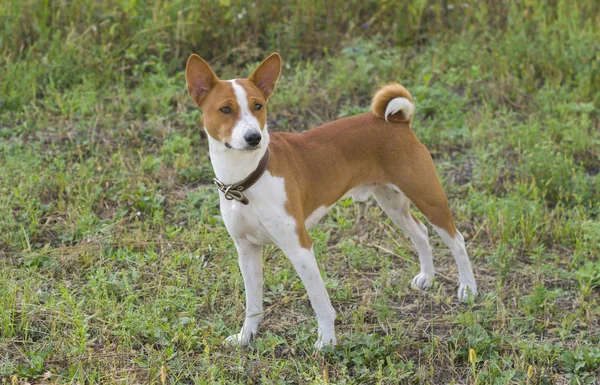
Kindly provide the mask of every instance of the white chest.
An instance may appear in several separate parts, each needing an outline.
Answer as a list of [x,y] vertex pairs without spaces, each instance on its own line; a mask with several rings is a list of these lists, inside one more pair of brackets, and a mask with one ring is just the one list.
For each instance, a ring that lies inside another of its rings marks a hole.
[[273,176],[267,171],[245,194],[249,201],[249,205],[244,205],[239,202],[225,199],[221,193],[220,198],[220,207],[223,220],[230,235],[235,239],[243,239],[253,243],[263,245],[273,243],[273,225],[280,222],[287,221],[291,218],[285,209],[286,197],[283,178]]
[[255,244],[264,245],[272,243],[271,238],[259,219],[258,214],[251,208],[236,201],[230,201],[221,196],[220,204],[222,218],[230,235],[235,239],[243,239]]

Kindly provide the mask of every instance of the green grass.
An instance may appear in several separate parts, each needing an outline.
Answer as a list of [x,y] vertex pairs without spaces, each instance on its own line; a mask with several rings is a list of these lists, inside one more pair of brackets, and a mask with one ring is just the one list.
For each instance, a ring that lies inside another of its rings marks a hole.
[[[255,7],[241,0],[202,3],[117,1],[106,2],[9,0],[0,4],[0,327],[0,383],[163,384],[261,383],[342,384],[591,384],[600,379],[600,73],[600,7],[596,1],[423,1],[411,2],[345,1],[338,4],[266,1]],[[282,78],[269,105],[269,123],[272,131],[301,131],[336,118],[366,111],[372,91],[383,81],[400,81],[414,94],[417,110],[413,129],[433,155],[458,224],[467,241],[481,295],[467,305],[456,301],[456,270],[450,254],[435,235],[431,239],[439,275],[431,292],[411,291],[408,282],[419,269],[412,245],[371,200],[362,204],[343,201],[310,233],[336,311],[339,346],[316,355],[312,350],[317,327],[306,293],[292,266],[274,246],[265,250],[266,317],[259,337],[248,350],[222,347],[223,338],[242,326],[245,296],[233,245],[220,218],[200,115],[185,93],[183,70],[186,57],[193,51],[208,59],[222,77],[245,76],[265,55],[278,49],[286,59]]]

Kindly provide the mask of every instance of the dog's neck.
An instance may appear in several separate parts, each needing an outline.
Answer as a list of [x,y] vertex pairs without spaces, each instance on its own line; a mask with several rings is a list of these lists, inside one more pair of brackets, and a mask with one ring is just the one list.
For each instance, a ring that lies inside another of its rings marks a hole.
[[266,126],[262,133],[263,137],[259,148],[251,151],[244,151],[229,149],[221,142],[211,137],[207,132],[209,147],[210,158],[216,178],[224,184],[233,184],[241,181],[250,175],[257,167],[260,161],[264,155],[269,145],[269,134]]

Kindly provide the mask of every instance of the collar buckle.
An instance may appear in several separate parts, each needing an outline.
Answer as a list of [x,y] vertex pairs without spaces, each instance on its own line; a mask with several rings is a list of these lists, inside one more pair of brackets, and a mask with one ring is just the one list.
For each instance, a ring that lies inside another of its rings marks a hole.
[[226,185],[216,178],[213,179],[213,182],[224,195],[225,199],[230,200],[235,200],[245,205],[249,204],[249,201],[243,192],[252,186],[262,175],[265,171],[267,167],[269,155],[269,151],[268,148],[263,157],[260,161],[256,169],[245,179],[235,184]]
[[215,178],[213,182],[217,187],[224,195],[227,200],[235,200],[243,203],[248,200],[242,192],[244,190],[244,186],[237,186],[237,184],[227,185],[224,184]]

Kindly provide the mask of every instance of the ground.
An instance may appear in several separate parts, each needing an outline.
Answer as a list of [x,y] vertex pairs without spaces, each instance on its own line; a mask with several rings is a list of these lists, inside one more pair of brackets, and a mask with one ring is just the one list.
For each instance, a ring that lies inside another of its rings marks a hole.
[[[336,8],[317,0],[311,9],[294,0],[282,9],[276,0],[246,9],[246,2],[231,0],[191,7],[179,2],[119,3],[7,1],[0,6],[0,112],[0,383],[161,384],[263,383],[336,384],[590,384],[600,381],[600,219],[600,34],[600,7],[595,1],[555,2],[429,1],[415,3],[348,1]],[[399,81],[411,91],[417,104],[413,131],[431,151],[458,226],[465,237],[481,295],[465,304],[457,300],[457,271],[450,253],[430,230],[438,275],[431,291],[415,291],[408,285],[419,269],[414,247],[371,200],[361,204],[343,200],[311,231],[319,264],[337,314],[338,347],[315,353],[316,322],[303,286],[291,265],[275,247],[265,248],[265,319],[258,337],[248,349],[233,349],[221,343],[244,322],[244,292],[234,248],[221,220],[200,114],[186,94],[183,70],[188,53],[201,53],[222,78],[246,76],[263,57],[277,49],[285,59],[282,78],[268,106],[270,131],[302,131],[337,118],[367,111],[372,92],[383,82]]]

